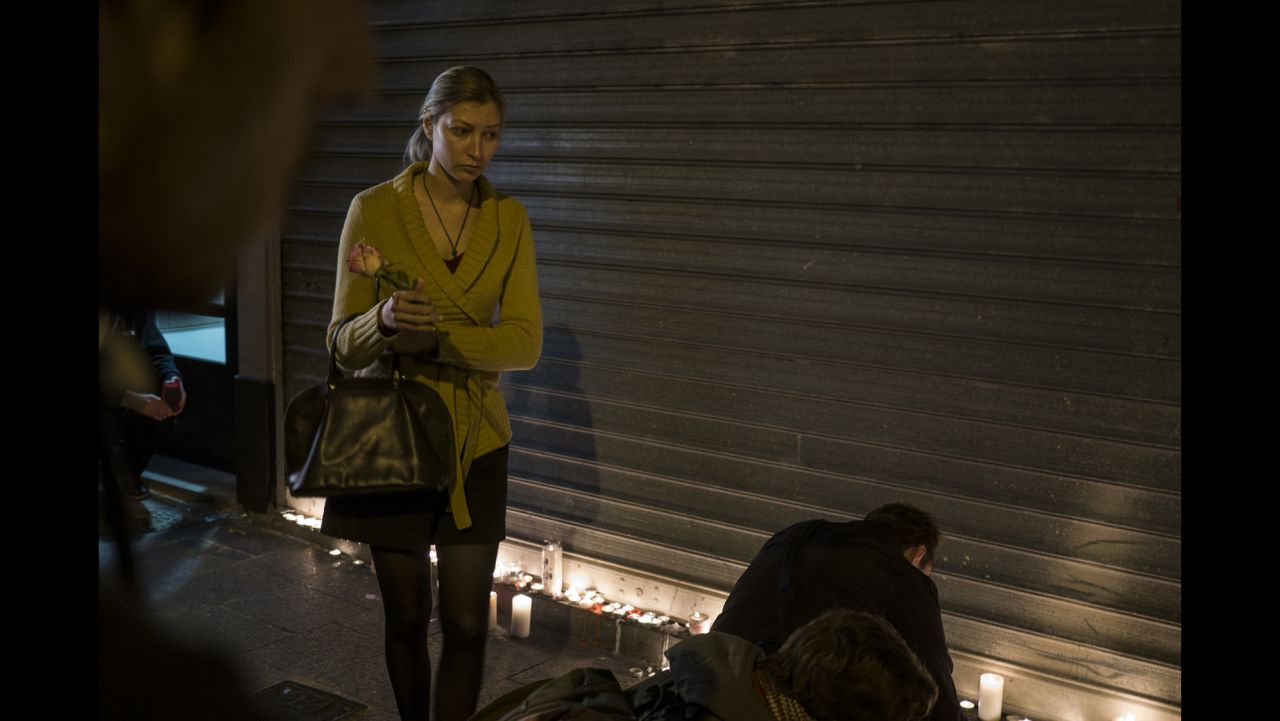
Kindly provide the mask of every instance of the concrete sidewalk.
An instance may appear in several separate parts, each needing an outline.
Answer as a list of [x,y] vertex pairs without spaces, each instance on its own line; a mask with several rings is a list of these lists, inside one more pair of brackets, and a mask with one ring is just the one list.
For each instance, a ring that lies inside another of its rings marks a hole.
[[[358,563],[350,556],[331,556],[324,543],[327,537],[315,532],[313,542],[278,531],[267,516],[251,516],[206,500],[165,496],[158,488],[144,504],[151,529],[133,543],[139,582],[158,626],[177,637],[200,640],[219,648],[238,667],[248,691],[259,691],[284,681],[293,681],[362,704],[367,710],[344,717],[361,721],[396,721],[398,717],[383,657],[383,615],[377,582],[369,563]],[[502,628],[490,635],[480,705],[532,680],[555,676],[575,667],[588,666],[612,670],[625,687],[638,680],[634,672],[647,663],[618,657],[600,647],[584,643],[569,632],[535,624],[529,639],[511,639]],[[112,573],[117,551],[110,538],[100,532],[99,570]],[[433,618],[429,641],[433,659],[438,659],[441,644],[437,624]]]

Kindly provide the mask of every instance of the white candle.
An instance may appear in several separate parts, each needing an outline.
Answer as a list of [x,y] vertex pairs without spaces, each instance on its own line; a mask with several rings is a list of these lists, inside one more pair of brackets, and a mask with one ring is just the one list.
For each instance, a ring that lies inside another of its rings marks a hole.
[[497,620],[497,593],[492,591],[491,591],[489,595],[488,624],[488,631],[496,631],[498,627]]
[[696,611],[689,618],[688,627],[691,635],[698,635],[705,634],[709,629],[707,622],[707,616]]
[[1002,676],[992,673],[985,673],[980,676],[980,685],[978,705],[978,714],[980,721],[999,721],[1002,708],[1002,700],[1004,681]]
[[521,594],[513,597],[512,604],[511,637],[516,638],[527,638],[530,634],[532,597]]
[[563,552],[560,543],[550,541],[543,544],[542,557],[543,566],[542,581],[546,588],[546,592],[554,598],[558,598],[562,595],[563,577]]

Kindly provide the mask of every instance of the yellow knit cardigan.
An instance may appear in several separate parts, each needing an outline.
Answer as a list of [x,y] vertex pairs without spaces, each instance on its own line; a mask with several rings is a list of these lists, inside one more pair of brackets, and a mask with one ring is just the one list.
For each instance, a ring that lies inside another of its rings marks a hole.
[[497,385],[502,370],[530,370],[540,357],[543,330],[531,226],[521,202],[497,192],[483,176],[477,181],[481,202],[470,239],[456,273],[450,273],[425,227],[413,190],[415,175],[426,171],[426,161],[413,164],[391,180],[361,192],[352,201],[341,236],[333,314],[326,337],[331,340],[335,326],[350,314],[362,313],[344,326],[337,339],[336,358],[342,367],[359,375],[386,375],[390,369],[390,350],[393,338],[383,337],[376,324],[381,302],[396,289],[384,283],[377,298],[373,280],[347,270],[347,256],[359,242],[379,248],[394,270],[404,270],[411,281],[419,277],[440,316],[438,357],[400,355],[400,372],[437,390],[452,414],[459,459],[450,493],[450,507],[459,530],[472,525],[465,495],[465,478],[473,459],[507,444],[512,436],[506,406]]

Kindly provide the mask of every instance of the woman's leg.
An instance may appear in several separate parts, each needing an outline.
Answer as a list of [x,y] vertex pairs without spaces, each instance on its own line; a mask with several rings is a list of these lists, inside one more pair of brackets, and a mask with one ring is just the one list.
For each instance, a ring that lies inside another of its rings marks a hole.
[[402,721],[429,721],[431,681],[431,668],[427,642],[432,606],[429,557],[427,551],[412,551],[371,546],[372,557],[381,593],[385,615],[385,652],[388,671]]
[[475,712],[483,674],[484,649],[488,631],[488,599],[493,580],[492,574],[497,556],[498,543],[486,544],[448,545],[437,546],[437,570],[439,582],[439,615],[443,644],[436,690],[436,721],[463,721]]

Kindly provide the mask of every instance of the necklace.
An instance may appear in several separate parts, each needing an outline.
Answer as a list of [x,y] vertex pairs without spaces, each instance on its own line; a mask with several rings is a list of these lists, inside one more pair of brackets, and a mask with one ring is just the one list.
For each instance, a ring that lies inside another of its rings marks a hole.
[[456,258],[458,255],[458,245],[461,240],[461,235],[467,221],[471,207],[473,203],[477,188],[473,181],[473,191],[467,203],[467,209],[457,235],[458,240],[456,241],[449,235],[432,197],[425,178],[426,174],[425,171],[421,176],[424,189],[428,195],[429,200],[442,229],[446,236],[451,248],[451,257]]

